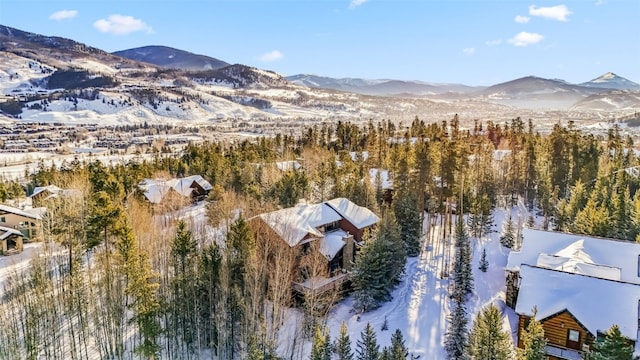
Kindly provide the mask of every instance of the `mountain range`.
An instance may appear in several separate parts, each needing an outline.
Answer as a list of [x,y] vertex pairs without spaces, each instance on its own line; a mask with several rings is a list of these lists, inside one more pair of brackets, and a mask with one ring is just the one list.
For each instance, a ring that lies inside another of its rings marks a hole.
[[[69,39],[40,35],[0,25],[0,110],[3,114],[35,121],[58,121],[65,118],[74,121],[86,118],[102,121],[159,121],[229,119],[373,118],[412,117],[425,113],[435,117],[459,113],[477,117],[483,114],[516,113],[522,109],[530,115],[529,109],[554,109],[584,111],[631,111],[640,108],[640,85],[615,74],[607,73],[588,82],[573,84],[560,80],[529,76],[486,87],[387,79],[335,78],[302,74],[285,77],[277,73],[240,64],[231,65],[223,60],[163,46],[148,46],[111,53]],[[50,98],[49,104],[42,110],[34,104],[44,97]]]

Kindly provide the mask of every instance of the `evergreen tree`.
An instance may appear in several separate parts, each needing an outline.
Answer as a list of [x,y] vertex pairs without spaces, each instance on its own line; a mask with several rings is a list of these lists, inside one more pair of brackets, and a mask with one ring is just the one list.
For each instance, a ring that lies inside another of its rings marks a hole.
[[354,360],[353,354],[351,348],[351,343],[349,335],[348,335],[346,323],[343,321],[341,325],[339,337],[337,339],[335,345],[335,352],[337,360]]
[[395,193],[392,205],[396,216],[407,256],[414,257],[418,255],[420,250],[421,220],[420,207],[417,202],[418,200],[416,192],[410,185],[408,160],[409,154],[409,150],[408,145],[402,147],[402,153],[399,154],[397,173],[394,182]]
[[380,353],[379,360],[391,360],[392,358],[392,356],[389,348],[388,347],[384,347]]
[[331,360],[331,344],[326,327],[320,326],[316,326],[314,331],[314,335],[312,345],[310,360]]
[[473,279],[471,263],[471,251],[469,238],[467,234],[466,229],[462,221],[459,221],[456,225],[456,250],[454,262],[453,277],[453,291],[451,296],[458,301],[463,301],[464,297],[473,292]]
[[361,334],[361,339],[357,340],[356,346],[357,360],[379,360],[380,355],[379,352],[379,346],[377,342],[375,331],[369,322],[364,330]]
[[402,333],[398,328],[394,333],[391,338],[390,359],[393,360],[406,360],[408,355],[408,350],[405,344]]
[[356,258],[353,275],[354,301],[354,309],[363,312],[377,308],[382,302],[387,301],[391,298],[391,292],[398,283],[403,272],[406,259],[401,237],[392,212],[387,212],[376,230],[365,240],[365,245]]
[[512,216],[509,216],[505,225],[504,231],[500,238],[500,242],[502,246],[509,248],[513,248],[515,244],[515,238],[513,221],[511,217]]
[[499,310],[493,303],[482,309],[477,316],[469,336],[469,354],[472,360],[509,360],[513,359],[513,351],[510,334],[502,330],[502,318]]
[[159,286],[155,281],[156,275],[152,271],[147,257],[139,252],[133,232],[126,221],[121,226],[123,234],[116,244],[119,262],[126,280],[125,294],[132,298],[128,305],[133,313],[133,320],[137,325],[141,339],[141,343],[135,347],[134,352],[148,359],[155,358],[159,355],[160,347],[157,341],[162,329],[158,318],[160,307],[156,292]]
[[590,351],[585,356],[586,360],[633,360],[633,353],[634,349],[632,343],[621,334],[619,326],[614,324],[605,334],[604,338],[597,341],[592,345]]
[[481,256],[478,269],[482,271],[482,272],[486,272],[489,264],[486,258],[486,248],[484,248]]
[[445,335],[445,344],[444,346],[450,360],[464,360],[468,358],[466,353],[468,341],[468,333],[467,326],[468,322],[466,310],[462,301],[454,301],[454,307],[449,318],[449,326]]
[[545,337],[543,328],[539,321],[535,318],[538,310],[534,307],[532,316],[530,319],[525,331],[521,334],[522,340],[523,348],[518,350],[518,360],[546,360],[546,350],[547,340]]

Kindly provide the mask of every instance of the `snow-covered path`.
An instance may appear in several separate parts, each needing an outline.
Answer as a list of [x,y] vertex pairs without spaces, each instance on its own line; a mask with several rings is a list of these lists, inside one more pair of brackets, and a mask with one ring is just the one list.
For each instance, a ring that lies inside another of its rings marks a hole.
[[[378,342],[381,347],[390,345],[391,334],[398,328],[402,331],[410,353],[423,359],[445,359],[446,355],[443,346],[451,300],[448,295],[448,279],[440,277],[447,262],[449,247],[453,258],[453,246],[441,240],[439,235],[432,235],[431,247],[425,242],[421,253],[418,257],[408,259],[403,280],[393,293],[393,299],[378,309],[361,315],[352,312],[353,299],[350,297],[339,303],[329,317],[327,324],[333,337],[337,337],[342,321],[346,322],[354,349],[357,340],[368,322],[376,328]],[[473,246],[473,259],[472,266],[474,273],[475,291],[467,303],[467,308],[471,318],[485,305],[493,301],[503,309],[504,299],[504,269],[509,251],[500,246],[499,239],[503,221],[508,217],[506,210],[495,210],[494,215],[496,231],[480,239],[471,238]],[[484,273],[477,269],[483,248],[487,249],[488,271]],[[509,316],[505,320],[505,329],[510,330],[511,326]],[[432,228],[432,234],[439,234],[439,225]],[[516,216],[523,209],[514,208],[512,216]],[[386,318],[388,331],[380,330]],[[511,315],[508,308],[506,314]]]

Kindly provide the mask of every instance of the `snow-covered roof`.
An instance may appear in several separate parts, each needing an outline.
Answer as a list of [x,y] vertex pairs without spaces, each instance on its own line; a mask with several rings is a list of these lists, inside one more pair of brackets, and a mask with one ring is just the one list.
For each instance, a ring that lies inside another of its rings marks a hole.
[[281,171],[296,170],[300,169],[302,166],[299,162],[294,160],[289,160],[291,161],[283,161],[275,162],[276,167]]
[[206,191],[212,190],[212,185],[207,181],[203,179],[201,175],[193,175],[184,178],[164,179],[143,179],[139,185],[139,188],[144,191],[144,196],[152,203],[160,203],[165,196],[172,190],[185,197],[190,196],[193,190],[192,186],[194,182],[196,183]]
[[34,209],[34,212],[23,210],[13,207],[1,204],[0,205],[0,211],[5,211],[3,212],[12,213],[21,216],[38,220],[42,219],[41,215],[37,213],[35,213],[36,209]]
[[32,194],[29,196],[32,197],[36,196],[39,194],[45,191],[47,191],[51,193],[52,194],[61,194],[63,190],[60,188],[54,185],[50,185],[46,186],[40,187],[35,187]]
[[345,245],[343,238],[348,235],[345,231],[341,230],[337,230],[326,234],[323,239],[320,240],[320,246],[319,250],[328,260],[332,260]]
[[195,182],[206,191],[210,191],[212,189],[212,185],[200,175],[193,175],[186,177],[185,177],[181,179]]
[[345,198],[336,198],[331,200],[325,201],[325,203],[333,208],[341,216],[357,228],[361,229],[375,224],[381,219],[370,210],[364,207],[359,206]]
[[541,320],[567,310],[594,335],[607,330],[614,324],[618,325],[622,334],[633,341],[637,340],[638,334],[638,328],[640,293],[640,285],[627,283],[560,271],[552,270],[526,265],[522,265],[520,269],[521,282],[515,311],[519,314],[531,316],[533,307],[537,308],[537,318]]
[[[367,209],[356,205],[347,199],[343,198],[337,198],[318,204],[299,204],[293,207],[258,215],[262,220],[284,240],[291,246],[295,246],[301,243],[308,235],[312,237],[321,238],[326,235],[317,229],[318,227],[336,222],[344,218],[359,229],[375,224],[380,220],[374,213]],[[332,259],[342,246],[336,250],[335,248],[340,244],[332,239],[325,243],[327,253],[323,252],[325,256],[330,255]]]
[[296,206],[259,215],[266,224],[291,246],[296,246],[309,234],[316,237],[322,237],[323,233],[316,229],[317,227],[335,222],[343,218],[329,206],[324,203],[319,204],[300,204]]
[[390,179],[388,170],[382,169],[373,168],[369,170],[369,175],[371,182],[374,187],[377,186],[377,176],[379,173],[380,177],[381,185],[382,189],[392,189],[393,187],[393,181],[391,180]]
[[1,226],[0,227],[0,240],[4,240],[5,239],[11,235],[15,235],[22,236],[24,235],[19,231],[15,229],[7,227]]
[[523,229],[523,244],[520,251],[512,251],[509,255],[506,269],[512,271],[518,271],[523,264],[534,265],[541,267],[614,280],[618,280],[635,284],[640,284],[639,270],[640,244],[632,242],[609,239],[590,237],[579,235],[530,229]]

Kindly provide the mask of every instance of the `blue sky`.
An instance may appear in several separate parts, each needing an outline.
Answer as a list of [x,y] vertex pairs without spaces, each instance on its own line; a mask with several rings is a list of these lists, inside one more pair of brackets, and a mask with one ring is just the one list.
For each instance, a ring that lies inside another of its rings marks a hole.
[[215,57],[230,63],[240,63],[276,71],[285,75],[307,73],[337,77],[383,78],[488,85],[530,75],[583,82],[610,71],[640,83],[640,0],[575,0],[571,1],[465,0],[221,0],[0,0],[0,24],[42,34],[67,37],[110,52],[145,45],[164,45]]

